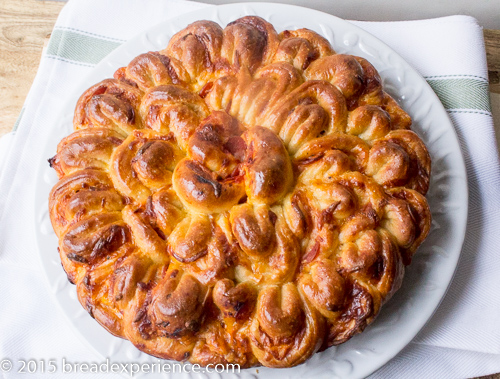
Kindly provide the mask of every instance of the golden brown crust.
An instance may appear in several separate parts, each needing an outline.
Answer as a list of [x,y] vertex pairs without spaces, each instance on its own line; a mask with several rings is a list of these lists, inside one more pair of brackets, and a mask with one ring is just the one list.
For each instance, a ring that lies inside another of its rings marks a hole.
[[208,365],[212,363],[288,367],[302,363],[318,350],[345,342],[373,321],[382,306],[401,285],[404,269],[429,232],[431,217],[425,196],[429,186],[431,160],[423,141],[410,129],[411,119],[383,89],[381,79],[375,68],[363,58],[335,53],[326,39],[307,29],[277,33],[271,24],[258,17],[246,16],[231,23],[224,29],[212,21],[197,21],[173,36],[165,50],[141,54],[115,73],[114,79],[106,79],[87,90],[77,103],[74,120],[75,132],[59,143],[56,156],[49,160],[60,179],[49,195],[51,221],[59,241],[59,256],[70,281],[76,285],[79,301],[110,333],[130,340],[138,349],[159,357]]

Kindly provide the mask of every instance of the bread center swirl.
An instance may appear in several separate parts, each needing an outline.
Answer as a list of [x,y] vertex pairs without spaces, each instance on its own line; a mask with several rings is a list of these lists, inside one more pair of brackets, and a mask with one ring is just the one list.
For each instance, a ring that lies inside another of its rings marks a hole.
[[76,285],[79,300],[92,316],[111,333],[130,340],[138,349],[159,357],[202,364],[238,364],[242,366],[290,367],[302,363],[316,352],[344,342],[369,325],[402,282],[405,267],[429,232],[431,216],[425,197],[429,184],[431,161],[425,145],[411,129],[411,118],[383,88],[378,71],[362,57],[335,53],[328,40],[307,28],[279,33],[264,19],[248,15],[223,28],[211,21],[197,21],[173,36],[165,50],[141,54],[109,78],[89,88],[78,101],[74,119],[75,132],[60,142],[55,156],[49,160],[60,179],[49,196],[51,221],[59,240],[59,254],[69,280]]

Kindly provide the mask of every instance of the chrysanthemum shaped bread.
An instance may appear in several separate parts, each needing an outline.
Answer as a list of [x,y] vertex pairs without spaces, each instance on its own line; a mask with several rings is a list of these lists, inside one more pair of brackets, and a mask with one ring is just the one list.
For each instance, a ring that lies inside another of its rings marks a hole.
[[374,67],[363,58],[335,53],[326,38],[306,29],[277,33],[271,24],[258,17],[243,17],[223,28],[211,21],[199,21],[174,35],[165,50],[141,54],[110,78],[89,88],[78,101],[74,119],[75,132],[61,141],[51,164],[61,178],[50,194],[51,221],[59,240],[60,257],[69,280],[76,285],[80,302],[97,321],[114,335],[130,340],[140,350],[159,357],[205,364],[213,363],[286,367],[302,363],[317,351],[345,342],[372,322],[382,306],[401,285],[404,269],[430,230],[430,214],[425,195],[429,187],[430,157],[422,141],[410,128],[411,119],[382,88],[381,79]]

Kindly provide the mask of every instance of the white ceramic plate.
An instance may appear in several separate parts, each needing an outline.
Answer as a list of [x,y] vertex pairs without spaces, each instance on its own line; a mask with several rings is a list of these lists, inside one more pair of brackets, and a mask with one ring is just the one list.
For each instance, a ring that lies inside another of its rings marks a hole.
[[[383,79],[385,88],[413,118],[415,130],[428,146],[433,162],[430,189],[427,196],[432,211],[433,221],[429,237],[420,248],[406,274],[402,287],[382,310],[377,320],[362,333],[346,343],[315,355],[303,365],[289,369],[258,368],[258,378],[291,378],[358,378],[367,376],[385,364],[410,342],[433,314],[446,292],[456,267],[465,234],[468,195],[465,166],[453,126],[439,100],[423,78],[393,50],[368,33],[346,21],[324,13],[304,8],[280,4],[258,3],[226,5],[199,10],[155,26],[125,43],[110,54],[99,64],[68,100],[63,112],[50,130],[44,158],[54,156],[59,140],[72,132],[72,116],[77,99],[85,89],[103,79],[112,76],[114,71],[141,53],[165,48],[172,35],[194,21],[203,19],[212,20],[224,26],[235,19],[247,15],[259,15],[273,24],[278,31],[305,27],[316,31],[328,39],[338,53],[348,53],[366,58],[377,68]],[[36,230],[41,261],[52,290],[59,304],[71,323],[89,345],[112,362],[155,362],[159,360],[140,352],[129,342],[112,336],[96,323],[78,303],[75,287],[69,284],[60,263],[56,249],[57,239],[51,228],[48,212],[47,198],[50,190],[57,180],[56,176],[43,159],[40,166],[35,194]],[[235,377],[248,378],[257,376],[257,372],[254,368],[242,371]]]

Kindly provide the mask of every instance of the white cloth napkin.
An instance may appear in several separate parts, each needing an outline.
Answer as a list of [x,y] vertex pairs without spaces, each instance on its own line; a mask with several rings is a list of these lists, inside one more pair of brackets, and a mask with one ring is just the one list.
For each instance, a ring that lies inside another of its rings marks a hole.
[[[500,170],[488,97],[487,68],[481,27],[470,17],[455,16],[431,20],[385,23],[353,22],[387,43],[417,69],[429,82],[440,96],[458,132],[467,167],[470,192],[468,225],[464,248],[457,272],[447,296],[432,319],[413,341],[395,358],[374,374],[373,378],[460,378],[484,375],[500,371],[500,260],[498,255],[500,243]],[[42,58],[36,78],[26,101],[17,130],[10,141],[10,151],[5,155],[0,174],[0,360],[8,358],[14,363],[14,369],[2,377],[17,378],[18,360],[40,359],[61,361],[62,357],[74,362],[101,362],[102,358],[80,341],[59,310],[50,294],[38,259],[33,227],[34,210],[33,197],[34,180],[39,160],[48,158],[40,154],[46,140],[45,132],[54,121],[54,116],[60,113],[61,101],[75,87],[75,78],[84,78],[92,68],[107,52],[148,27],[164,20],[206,6],[205,4],[172,0],[135,1],[131,0],[71,0],[63,9],[57,21],[51,41]],[[114,374],[95,374],[91,377],[119,377]],[[52,378],[66,377],[59,369]],[[89,42],[93,43],[91,51],[86,50]]]

